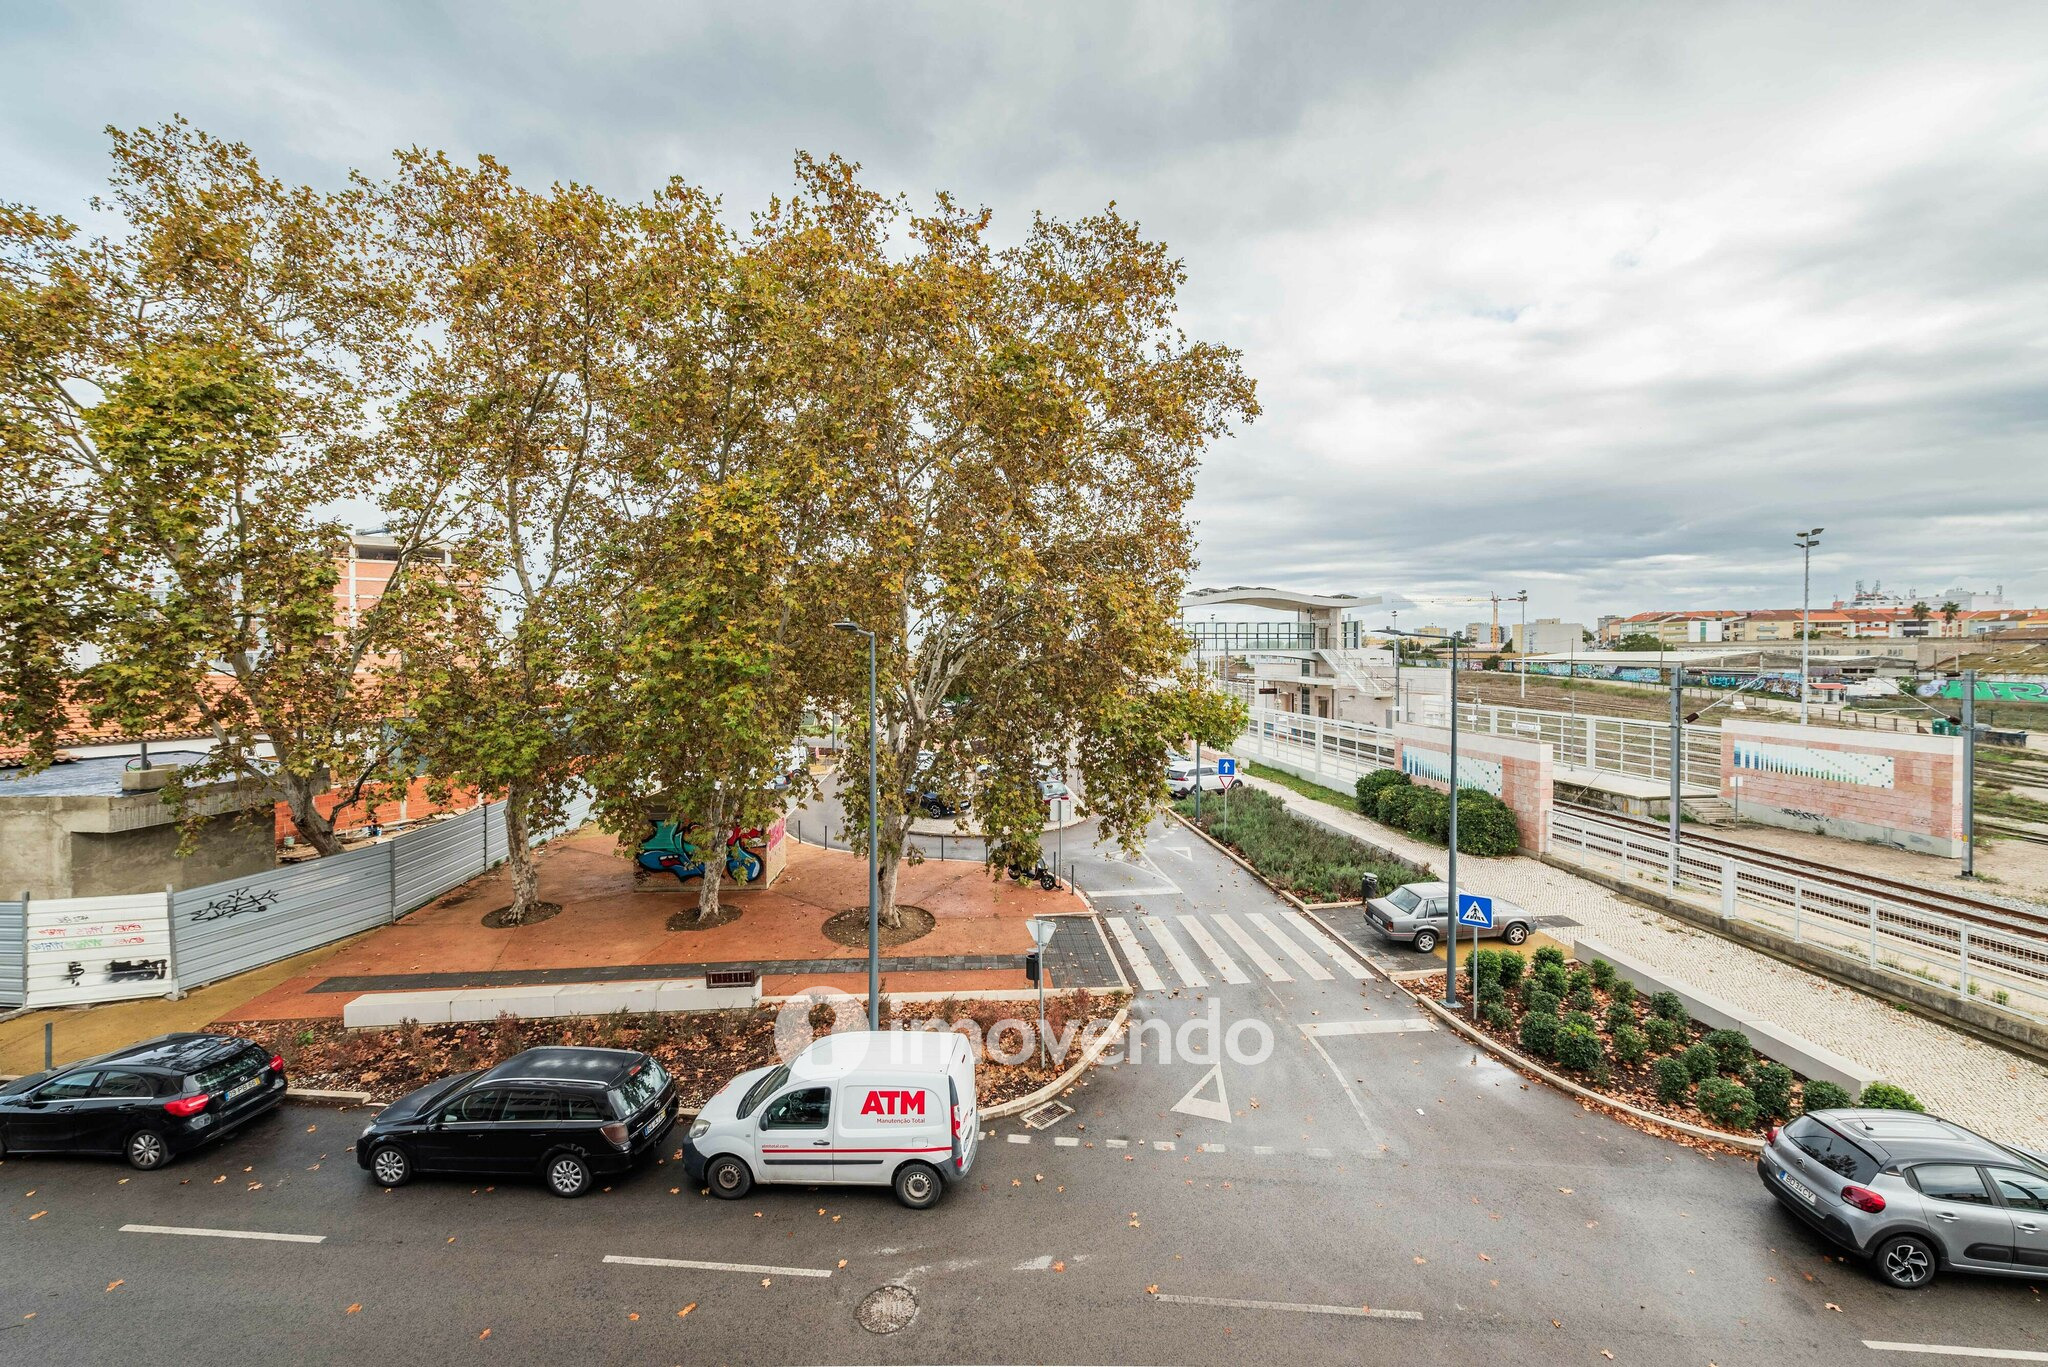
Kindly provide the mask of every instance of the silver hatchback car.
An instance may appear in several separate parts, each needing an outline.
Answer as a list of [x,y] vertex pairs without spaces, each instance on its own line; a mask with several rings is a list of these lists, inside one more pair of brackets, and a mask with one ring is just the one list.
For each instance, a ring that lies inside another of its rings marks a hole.
[[[1370,899],[1366,905],[1367,919],[1384,938],[1410,943],[1418,952],[1431,953],[1445,936],[1450,920],[1448,883],[1438,881],[1404,884],[1383,897]],[[1517,905],[1497,897],[1493,899],[1493,928],[1479,931],[1481,938],[1501,938],[1511,945],[1522,945],[1531,931],[1530,915]]]
[[2001,1145],[1938,1117],[1892,1110],[1844,1109],[1805,1114],[1771,1131],[1756,1168],[1764,1184],[1785,1208],[1840,1247],[1870,1259],[1878,1275],[1895,1288],[1916,1289],[1932,1283],[1938,1269],[2040,1279],[2048,1270],[2048,1167],[2040,1156]]

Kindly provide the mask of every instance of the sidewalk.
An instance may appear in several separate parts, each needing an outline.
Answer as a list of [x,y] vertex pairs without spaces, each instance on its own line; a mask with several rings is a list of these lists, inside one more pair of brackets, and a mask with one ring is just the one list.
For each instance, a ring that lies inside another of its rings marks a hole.
[[[1524,856],[1492,859],[1460,855],[1460,885],[1508,898],[1538,917],[1566,917],[1603,942],[1639,956],[1663,976],[1721,999],[1823,1047],[1870,1066],[1915,1094],[1928,1109],[2005,1142],[2036,1146],[2048,1124],[2048,1069],[1720,938],[1678,923],[1572,875]],[[1311,799],[1269,781],[1247,776],[1241,781],[1274,795],[1298,813],[1441,871],[1446,853],[1333,804]],[[1572,938],[1569,929],[1555,933],[1561,941]]]

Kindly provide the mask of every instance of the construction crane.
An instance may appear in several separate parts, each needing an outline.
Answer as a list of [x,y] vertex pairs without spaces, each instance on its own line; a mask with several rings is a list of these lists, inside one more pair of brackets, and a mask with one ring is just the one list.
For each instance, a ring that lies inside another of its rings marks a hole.
[[1526,603],[1527,594],[1525,590],[1517,595],[1502,595],[1496,592],[1485,595],[1452,596],[1448,595],[1408,595],[1416,603],[1449,604],[1472,603],[1491,603],[1491,623],[1489,645],[1501,644],[1499,616],[1499,606],[1504,601],[1509,602]]

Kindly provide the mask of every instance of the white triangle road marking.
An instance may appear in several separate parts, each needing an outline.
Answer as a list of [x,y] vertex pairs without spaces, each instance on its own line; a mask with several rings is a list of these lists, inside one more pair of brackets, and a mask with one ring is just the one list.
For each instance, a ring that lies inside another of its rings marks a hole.
[[[1218,1061],[1171,1109],[1175,1111],[1226,1123],[1233,1123],[1220,1063]],[[1212,1101],[1199,1097],[1213,1079],[1217,1098]]]

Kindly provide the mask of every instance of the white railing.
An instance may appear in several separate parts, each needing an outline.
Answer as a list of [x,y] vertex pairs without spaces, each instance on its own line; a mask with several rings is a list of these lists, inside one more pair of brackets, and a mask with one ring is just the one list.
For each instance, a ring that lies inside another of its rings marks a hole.
[[[2048,1017],[2048,937],[2019,918],[1990,914],[1972,921],[1942,914],[1886,894],[1883,890],[1815,880],[1756,860],[1740,859],[1680,842],[1678,896],[1704,898],[1722,917],[1764,926],[1789,936],[1794,942],[1944,987],[1962,998],[1978,998],[2027,1016]],[[1662,884],[1668,873],[1669,839],[1658,833],[1560,809],[1553,813],[1550,853],[1569,859],[1651,871]]]
[[[1486,705],[1460,700],[1459,723],[1476,731],[1538,741],[1552,745],[1554,764],[1669,783],[1670,766],[1670,730],[1668,722],[1565,713],[1536,709]],[[1718,726],[1701,725],[1683,728],[1685,784],[1720,791],[1721,732]],[[1449,725],[1445,698],[1424,697],[1412,708],[1416,721],[1435,726]]]
[[1249,724],[1237,743],[1236,752],[1342,790],[1349,790],[1360,776],[1376,769],[1395,767],[1396,742],[1391,732],[1361,723],[1305,716],[1277,709],[1253,707]]

